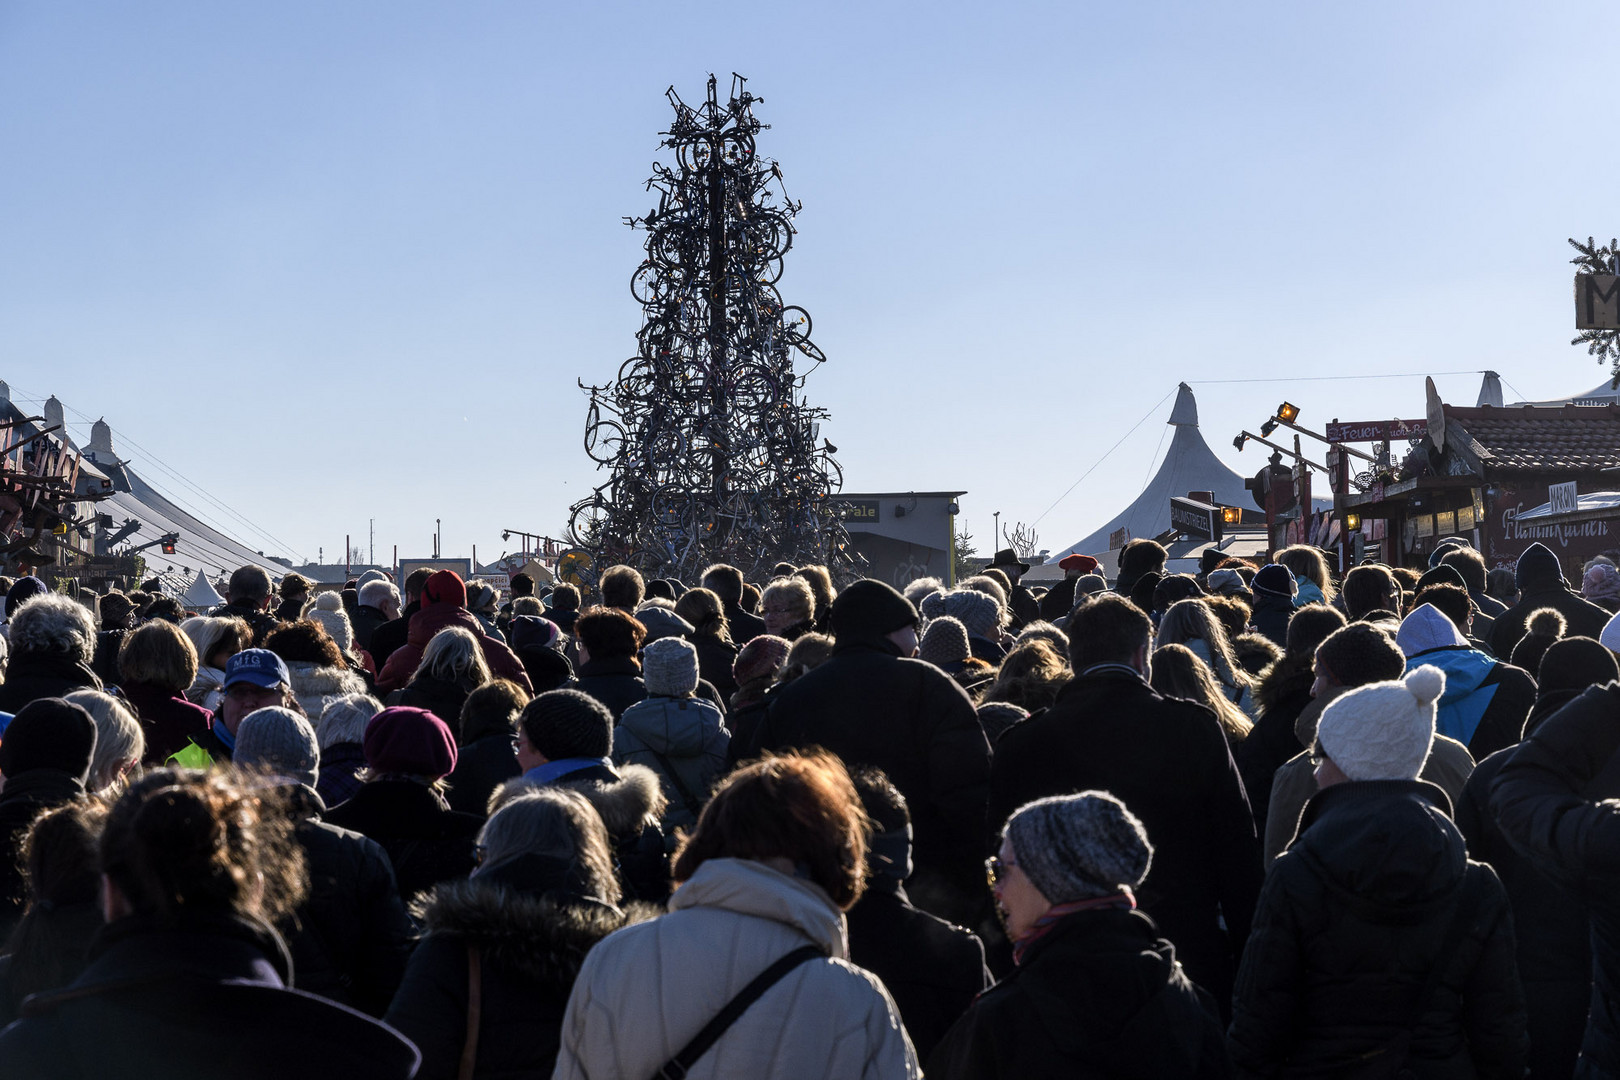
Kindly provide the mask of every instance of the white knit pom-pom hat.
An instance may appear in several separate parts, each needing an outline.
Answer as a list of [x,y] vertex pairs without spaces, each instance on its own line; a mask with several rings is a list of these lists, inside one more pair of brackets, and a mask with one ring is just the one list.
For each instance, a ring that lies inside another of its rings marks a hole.
[[1351,781],[1417,779],[1430,752],[1435,734],[1437,703],[1445,688],[1445,673],[1431,665],[1422,665],[1408,672],[1402,680],[1375,683],[1353,689],[1332,701],[1322,712],[1316,740],[1320,748]]

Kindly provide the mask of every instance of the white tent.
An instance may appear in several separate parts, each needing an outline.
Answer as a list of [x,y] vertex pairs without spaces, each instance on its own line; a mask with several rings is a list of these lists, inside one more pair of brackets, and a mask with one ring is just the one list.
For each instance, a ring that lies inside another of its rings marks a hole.
[[1584,393],[1562,398],[1530,402],[1522,401],[1513,403],[1512,407],[1527,405],[1545,407],[1558,407],[1569,404],[1589,406],[1598,406],[1614,404],[1620,404],[1620,389],[1611,385],[1611,380],[1606,378],[1599,385]]
[[208,611],[226,602],[208,579],[204,571],[199,570],[195,580],[188,588],[181,598],[182,606],[190,610]]

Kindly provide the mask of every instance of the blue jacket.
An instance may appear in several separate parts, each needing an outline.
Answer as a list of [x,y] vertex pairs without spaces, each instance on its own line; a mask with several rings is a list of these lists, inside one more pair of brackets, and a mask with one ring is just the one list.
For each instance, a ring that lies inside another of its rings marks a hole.
[[692,827],[714,781],[722,774],[731,736],[718,709],[711,702],[695,697],[681,698],[653,695],[627,708],[613,734],[613,759],[616,764],[640,764],[651,768],[658,776],[669,806],[662,821],[667,835],[675,826]]
[[1440,668],[1446,676],[1446,687],[1438,703],[1436,731],[1466,744],[1476,761],[1496,751],[1518,743],[1535,696],[1536,684],[1526,671],[1494,659],[1478,650],[1464,646],[1448,646],[1417,653],[1408,658],[1407,670],[1426,664]]

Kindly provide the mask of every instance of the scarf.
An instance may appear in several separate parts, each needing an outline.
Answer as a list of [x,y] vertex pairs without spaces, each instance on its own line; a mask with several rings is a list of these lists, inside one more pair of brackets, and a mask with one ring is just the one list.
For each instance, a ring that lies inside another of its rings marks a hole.
[[1106,909],[1134,910],[1136,906],[1134,894],[1127,888],[1118,893],[1103,897],[1069,902],[1052,906],[1047,912],[1037,919],[1030,931],[1014,943],[1013,954],[1015,965],[1021,965],[1028,948],[1048,934],[1057,923],[1068,916],[1080,911]]

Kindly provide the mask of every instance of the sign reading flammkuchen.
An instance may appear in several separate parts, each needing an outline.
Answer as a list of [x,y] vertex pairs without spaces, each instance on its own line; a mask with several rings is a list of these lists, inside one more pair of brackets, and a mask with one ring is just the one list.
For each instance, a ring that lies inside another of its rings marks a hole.
[[1620,276],[1609,274],[1578,274],[1575,279],[1576,330],[1620,329]]

